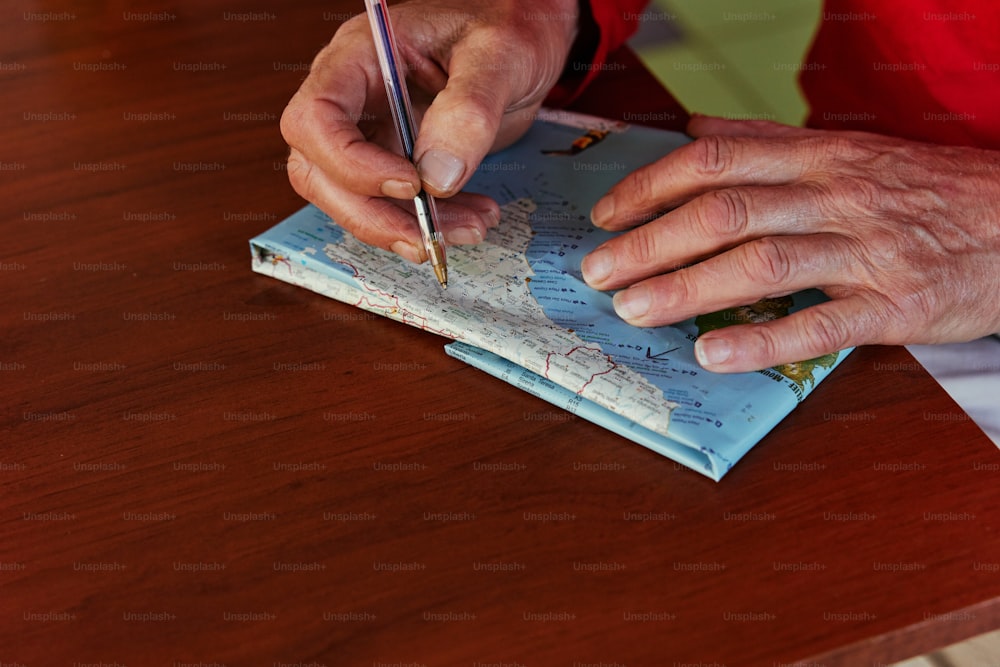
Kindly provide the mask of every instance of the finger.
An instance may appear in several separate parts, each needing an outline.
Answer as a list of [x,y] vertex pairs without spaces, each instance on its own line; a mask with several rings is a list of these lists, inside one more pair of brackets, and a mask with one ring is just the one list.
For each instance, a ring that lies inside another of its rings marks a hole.
[[[366,40],[354,37],[350,29],[343,35],[339,34],[327,49],[318,56],[308,77],[284,111],[280,123],[282,134],[289,145],[299,150],[308,160],[350,191],[361,195],[407,198],[414,197],[420,185],[415,167],[400,155],[367,140],[358,124],[374,116],[368,109],[370,99],[375,101],[375,107],[381,109],[387,105],[369,34]],[[387,113],[381,113],[381,123],[388,124]]]
[[884,326],[884,320],[860,295],[822,303],[770,322],[727,327],[703,334],[695,344],[695,355],[701,365],[708,370],[721,373],[747,372],[812,359],[858,345],[877,342],[879,330]]
[[450,198],[436,200],[439,227],[444,235],[447,243],[451,245],[474,245],[482,242],[489,230],[498,226],[500,221],[500,210],[498,205],[491,199],[482,195],[470,193],[460,193]]
[[362,242],[394,252],[413,262],[421,262],[426,259],[421,246],[421,237],[412,216],[387,199],[372,197],[352,192],[334,181],[322,170],[299,151],[293,148],[288,159],[288,173],[289,179],[297,193],[320,208],[342,227],[351,233]]
[[477,46],[455,47],[450,61],[448,83],[425,112],[416,144],[415,155],[418,170],[425,188],[433,195],[443,197],[451,196],[463,187],[497,139],[506,108],[510,102],[512,90],[511,74],[504,69],[491,66],[496,60],[496,51]]
[[693,114],[687,126],[687,133],[694,137],[712,135],[750,137],[803,137],[816,136],[820,131],[807,128],[801,128],[765,120],[737,120],[698,114]]
[[696,138],[711,135],[753,138],[826,139],[834,138],[843,139],[852,139],[860,141],[886,141],[887,137],[875,133],[850,130],[841,130],[835,131],[796,127],[765,120],[737,120],[693,114],[686,129],[687,133]]
[[815,189],[811,186],[797,184],[784,187],[737,187],[718,190],[702,195],[655,220],[605,242],[584,259],[581,267],[583,275],[589,285],[598,289],[617,289],[647,277],[664,273],[730,248],[740,243],[770,235],[803,234],[817,231],[825,220],[820,211]]
[[826,233],[805,236],[785,237],[769,237],[750,242],[685,269],[645,280],[615,294],[614,307],[620,317],[635,326],[649,327],[675,323],[694,316],[752,303],[764,298],[782,296],[808,288],[841,285],[850,278],[844,272],[850,256],[837,237]]
[[[407,210],[408,202],[379,197],[369,197],[348,191],[311,163],[294,148],[288,159],[289,178],[298,193],[327,213],[341,226],[362,242],[391,251],[413,262],[423,262],[426,257],[412,207]],[[454,244],[478,243],[499,218],[496,205],[480,195],[468,195],[456,202],[438,201],[439,222],[447,243]]]
[[797,139],[780,137],[764,139],[713,135],[700,138],[673,151],[659,160],[636,171],[618,183],[595,206],[591,213],[593,224],[608,230],[624,230],[645,222],[661,211],[672,208],[708,191],[740,185],[784,185],[800,179],[811,171],[825,155],[819,144],[820,138]]

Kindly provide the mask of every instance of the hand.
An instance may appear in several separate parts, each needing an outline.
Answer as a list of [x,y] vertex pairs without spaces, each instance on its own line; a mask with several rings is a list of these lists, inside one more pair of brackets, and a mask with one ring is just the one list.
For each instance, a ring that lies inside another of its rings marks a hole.
[[488,151],[510,144],[527,130],[547,93],[558,80],[577,31],[578,0],[559,0],[545,4],[544,10],[530,0],[429,0],[391,6],[391,16],[419,127],[414,156],[418,168],[402,157],[393,127],[367,17],[361,14],[345,23],[315,59],[309,75],[289,103],[281,119],[281,130],[289,145],[288,174],[293,188],[364,242],[393,251],[417,263],[426,259],[412,209],[407,206],[422,185],[433,195],[447,199],[437,205],[446,241],[453,244],[476,243],[500,220],[498,204],[483,195],[458,194]]
[[1000,153],[980,149],[931,145],[866,133],[817,131],[759,121],[741,122],[697,116],[687,130],[698,139],[623,179],[592,210],[594,224],[609,230],[634,229],[603,244],[584,259],[581,271],[589,284],[601,290],[625,288],[614,296],[616,312],[636,326],[656,326],[813,287],[821,289],[832,300],[768,323],[727,327],[701,335],[695,349],[700,364],[716,372],[743,372],[809,359],[856,345],[956,342],[974,339],[1000,330]]

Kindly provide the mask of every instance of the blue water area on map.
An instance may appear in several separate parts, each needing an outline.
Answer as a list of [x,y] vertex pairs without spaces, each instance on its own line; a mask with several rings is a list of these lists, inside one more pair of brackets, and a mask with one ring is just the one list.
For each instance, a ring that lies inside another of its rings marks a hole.
[[[337,244],[343,240],[345,233],[343,229],[332,223],[331,218],[314,206],[310,205],[301,209],[270,230],[266,235],[268,240],[275,243],[275,247],[282,247],[295,252],[295,261],[307,266],[311,263],[322,265],[322,272],[333,270],[349,278],[353,277],[353,271],[344,265],[330,260],[322,250],[328,244]],[[261,246],[261,239],[257,239],[257,246]]]

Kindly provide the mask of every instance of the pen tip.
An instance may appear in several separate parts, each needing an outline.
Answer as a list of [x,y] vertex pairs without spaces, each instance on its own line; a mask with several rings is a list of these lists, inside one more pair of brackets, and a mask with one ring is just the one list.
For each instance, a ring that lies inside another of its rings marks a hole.
[[434,271],[439,283],[443,289],[447,289],[447,274],[446,270],[444,266],[439,264],[434,266]]

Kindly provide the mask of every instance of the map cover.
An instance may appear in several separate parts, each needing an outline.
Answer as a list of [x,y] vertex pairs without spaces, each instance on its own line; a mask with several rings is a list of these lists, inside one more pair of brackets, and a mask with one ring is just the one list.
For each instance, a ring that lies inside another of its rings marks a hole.
[[613,235],[591,225],[588,211],[622,177],[690,140],[681,134],[562,112],[544,111],[520,142],[485,159],[465,190],[489,195],[502,206],[501,223],[477,246],[448,246],[448,290],[442,291],[429,265],[415,265],[391,253],[361,243],[311,204],[250,241],[253,270],[456,341],[446,346],[447,353],[693,469],[717,481],[841,362],[849,351],[752,373],[716,374],[701,369],[694,357],[694,340],[705,331],[734,324],[772,319],[825,299],[821,292],[809,291],[701,316],[668,327],[638,328],[625,323],[613,312],[612,294],[593,290],[583,280],[579,267],[584,256]]

